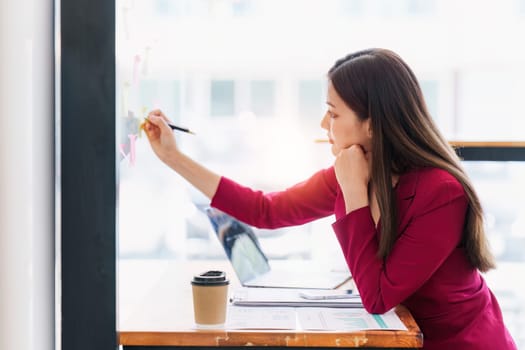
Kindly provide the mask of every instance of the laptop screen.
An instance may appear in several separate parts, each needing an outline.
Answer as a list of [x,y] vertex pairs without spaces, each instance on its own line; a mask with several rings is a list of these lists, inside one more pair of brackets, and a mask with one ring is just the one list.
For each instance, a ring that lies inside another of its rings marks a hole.
[[270,267],[267,258],[261,249],[259,242],[252,228],[229,215],[215,208],[207,207],[205,211],[222,246],[227,256],[230,261],[239,280],[242,284],[269,271]]

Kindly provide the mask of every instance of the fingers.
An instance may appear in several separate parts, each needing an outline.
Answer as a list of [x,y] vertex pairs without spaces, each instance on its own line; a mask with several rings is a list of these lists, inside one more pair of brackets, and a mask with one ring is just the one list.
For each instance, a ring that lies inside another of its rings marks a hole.
[[168,124],[167,124],[169,120],[160,110],[153,110],[148,114],[148,118],[147,119],[149,123],[150,124],[146,124],[146,128],[148,131],[148,127],[151,127],[151,123],[152,124],[165,132],[171,132],[171,128],[169,128]]
[[359,155],[364,156],[366,155],[366,151],[365,150],[361,145],[357,144],[353,144],[349,146],[340,150],[339,155],[347,154],[348,155],[352,156],[357,156]]
[[156,116],[160,117],[166,121],[167,122],[169,122],[170,121],[164,113],[159,109],[154,109],[156,110],[152,110],[149,114],[148,117],[149,119],[149,116]]
[[145,123],[143,128],[146,134],[146,135],[150,141],[151,143],[151,141],[156,139],[159,138],[160,131],[159,129],[153,122],[148,119],[145,122]]

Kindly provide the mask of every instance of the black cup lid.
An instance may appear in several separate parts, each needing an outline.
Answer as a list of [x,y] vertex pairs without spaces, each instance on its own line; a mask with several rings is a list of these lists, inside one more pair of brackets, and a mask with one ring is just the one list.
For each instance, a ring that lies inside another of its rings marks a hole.
[[218,286],[225,285],[229,284],[229,280],[226,278],[226,274],[222,271],[210,270],[194,276],[191,282],[192,285],[211,285]]

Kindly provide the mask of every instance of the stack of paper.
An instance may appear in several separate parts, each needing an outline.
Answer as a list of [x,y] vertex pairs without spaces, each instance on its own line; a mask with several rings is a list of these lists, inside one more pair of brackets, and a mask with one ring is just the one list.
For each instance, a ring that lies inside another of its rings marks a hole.
[[308,290],[273,288],[240,288],[233,292],[227,318],[227,327],[231,329],[275,329],[355,331],[366,330],[408,330],[393,310],[381,315],[370,314],[364,309],[360,296],[343,291],[319,290]]
[[363,307],[360,295],[348,294],[341,298],[339,295],[337,299],[330,298],[333,296],[328,289],[327,293],[327,298],[323,298],[313,299],[308,299],[303,296],[308,294],[309,290],[270,288],[241,288],[234,291],[230,300],[232,305],[241,306],[264,306],[287,307],[319,307],[352,308],[361,308]]

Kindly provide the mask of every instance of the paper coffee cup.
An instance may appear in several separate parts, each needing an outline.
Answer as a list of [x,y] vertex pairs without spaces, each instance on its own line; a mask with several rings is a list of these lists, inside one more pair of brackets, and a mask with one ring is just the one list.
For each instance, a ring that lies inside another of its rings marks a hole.
[[201,328],[214,328],[223,326],[226,318],[227,300],[228,288],[229,282],[224,272],[211,270],[195,276],[191,282],[193,295],[194,319],[197,326]]

